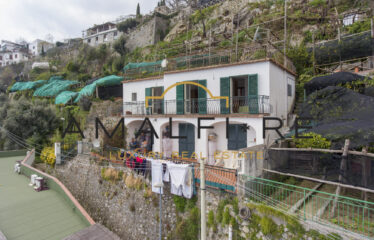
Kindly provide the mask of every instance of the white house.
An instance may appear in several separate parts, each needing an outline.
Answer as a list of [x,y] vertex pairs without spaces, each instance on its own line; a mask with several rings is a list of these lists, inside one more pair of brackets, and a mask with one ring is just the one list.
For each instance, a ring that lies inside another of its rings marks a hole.
[[4,40],[1,41],[0,52],[0,67],[3,66],[20,63],[20,62],[27,61],[29,56],[28,53],[27,46],[20,44],[19,44]]
[[43,51],[46,52],[50,49],[56,46],[54,44],[43,40],[37,39],[35,40],[29,44],[29,49],[30,53],[34,56],[39,56]]
[[116,24],[111,22],[107,22],[107,23],[96,25],[84,31],[83,30],[82,39],[83,37],[83,42],[95,47],[101,44],[110,43],[116,40],[120,36],[121,32],[117,31]]
[[[225,151],[230,154],[229,159],[237,158],[235,151],[240,149],[274,141],[279,136],[273,131],[268,131],[264,140],[263,135],[263,117],[277,117],[283,120],[284,127],[287,127],[289,115],[292,109],[295,98],[295,74],[282,66],[269,59],[264,59],[240,63],[169,72],[165,72],[161,78],[152,78],[123,81],[123,96],[125,123],[127,127],[127,144],[135,135],[139,136],[139,130],[145,118],[149,119],[159,138],[153,137],[151,147],[153,152],[161,152],[168,157],[176,152],[189,158],[195,153],[191,158],[207,158],[209,164],[217,164]],[[169,117],[172,117],[172,136],[186,136],[183,140],[170,138],[170,131],[166,131],[169,124]],[[209,118],[200,121],[200,126],[206,126],[214,128],[204,128],[200,130],[200,138],[198,131],[199,122],[198,118]],[[156,97],[161,95],[162,99],[148,99],[148,108],[145,103],[146,97]],[[269,121],[266,126],[278,126],[279,122]],[[233,161],[223,165],[234,168],[237,163]],[[149,124],[142,130],[149,128]]]

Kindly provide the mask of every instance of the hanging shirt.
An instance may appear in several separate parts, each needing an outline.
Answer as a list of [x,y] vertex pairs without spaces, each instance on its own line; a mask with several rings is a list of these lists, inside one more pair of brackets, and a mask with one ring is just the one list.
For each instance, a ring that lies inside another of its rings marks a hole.
[[[154,160],[152,162],[152,172],[151,170],[152,176],[152,191],[159,194],[160,193],[160,189],[159,187],[155,187],[156,184],[159,184],[163,182],[163,167],[161,162]],[[161,188],[161,195],[163,192],[163,188]]]

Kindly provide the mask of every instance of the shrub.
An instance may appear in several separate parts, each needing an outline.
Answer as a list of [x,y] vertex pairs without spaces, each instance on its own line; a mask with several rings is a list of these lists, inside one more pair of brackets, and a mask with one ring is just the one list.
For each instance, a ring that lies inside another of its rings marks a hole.
[[297,148],[314,148],[325,149],[329,149],[331,145],[331,141],[330,141],[325,138],[323,138],[320,134],[312,133],[314,132],[311,132],[307,133],[302,134],[302,136],[310,138],[295,138],[295,136],[293,136],[293,139],[295,143]]
[[180,221],[176,228],[176,234],[178,238],[176,239],[189,240],[194,240],[198,238],[199,231],[200,229],[200,210],[196,207],[194,207],[194,208],[190,210],[188,219],[184,219]]
[[70,72],[79,72],[79,64],[71,61],[66,65],[66,69]]
[[92,104],[90,97],[86,96],[82,96],[79,101],[79,104],[80,108],[84,110],[85,111],[89,111]]
[[226,208],[223,215],[222,221],[222,225],[224,226],[230,223],[231,215],[230,216],[229,208]]
[[262,217],[261,221],[260,222],[261,231],[262,231],[264,235],[274,234],[277,229],[277,225],[273,222],[273,220],[268,217]]
[[126,20],[117,24],[117,29],[122,32],[126,32],[131,29],[137,26],[138,24],[137,20],[133,18],[130,18]]
[[173,199],[174,203],[176,207],[176,210],[179,212],[183,213],[185,210],[186,205],[187,201],[186,198],[175,195],[174,194]]
[[55,164],[55,159],[56,161],[54,149],[53,147],[44,147],[40,155],[40,158],[43,162],[52,166]]
[[207,226],[209,227],[213,227],[215,225],[214,214],[214,213],[211,209],[208,214]]

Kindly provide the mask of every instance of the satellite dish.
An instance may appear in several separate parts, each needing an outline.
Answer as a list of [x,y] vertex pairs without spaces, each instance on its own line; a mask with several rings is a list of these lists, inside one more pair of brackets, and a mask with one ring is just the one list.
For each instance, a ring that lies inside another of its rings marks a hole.
[[162,60],[161,65],[162,68],[166,68],[168,63],[167,59],[163,59],[165,60]]
[[100,141],[97,139],[96,138],[93,142],[93,146],[96,148],[99,148],[100,146]]

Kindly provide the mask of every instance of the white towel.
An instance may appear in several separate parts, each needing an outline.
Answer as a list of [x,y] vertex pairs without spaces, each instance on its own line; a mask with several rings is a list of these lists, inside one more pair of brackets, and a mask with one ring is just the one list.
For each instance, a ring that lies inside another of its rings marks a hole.
[[185,183],[182,190],[184,198],[190,198],[188,199],[192,198],[193,194],[193,188],[192,171],[192,167],[190,166],[189,165],[185,179]]
[[171,180],[171,193],[180,196],[182,196],[184,187],[185,187],[186,183],[186,176],[189,168],[189,164],[181,164],[167,163],[167,167],[169,171]]
[[[152,162],[152,191],[156,193],[160,193],[160,189],[159,187],[155,187],[156,184],[162,183],[163,177],[163,167],[161,162],[154,160]],[[163,194],[163,188],[161,188],[161,194]]]

